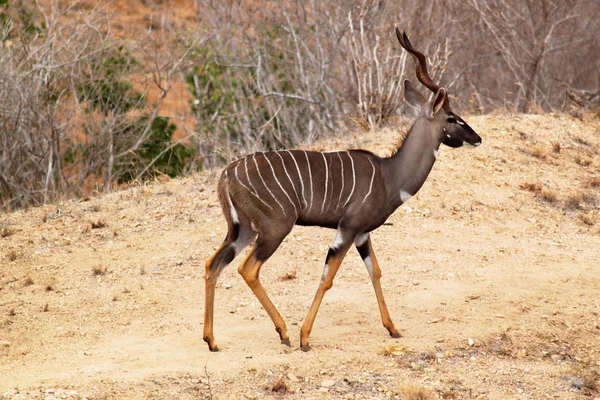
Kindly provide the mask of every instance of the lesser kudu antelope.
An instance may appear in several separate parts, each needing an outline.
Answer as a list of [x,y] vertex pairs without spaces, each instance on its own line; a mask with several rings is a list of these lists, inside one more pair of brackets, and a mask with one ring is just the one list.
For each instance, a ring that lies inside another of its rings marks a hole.
[[364,150],[355,150],[324,152],[297,150],[287,150],[254,153],[231,163],[224,170],[218,183],[218,198],[228,225],[227,236],[215,254],[206,262],[204,332],[203,337],[211,351],[218,351],[213,334],[213,320],[215,285],[220,272],[248,245],[255,240],[252,248],[238,270],[273,321],[282,343],[290,345],[286,324],[265,291],[259,279],[260,268],[275,251],[295,225],[311,225],[337,229],[336,235],[326,257],[324,271],[317,291],[301,329],[300,345],[303,350],[309,350],[308,338],[321,302],[327,290],[332,287],[333,280],[347,251],[354,243],[365,264],[374,287],[383,325],[395,339],[401,335],[391,320],[384,298],[380,282],[381,272],[371,244],[370,233],[384,223],[389,216],[420,189],[435,163],[439,147],[442,143],[453,148],[466,144],[477,146],[481,144],[481,139],[465,121],[451,110],[446,90],[433,82],[427,72],[426,57],[414,49],[407,36],[396,28],[396,34],[400,43],[414,58],[416,65],[416,75],[420,82],[435,94],[429,103],[407,79],[404,83],[405,97],[410,104],[420,108],[420,112],[402,144],[392,156],[384,159]]

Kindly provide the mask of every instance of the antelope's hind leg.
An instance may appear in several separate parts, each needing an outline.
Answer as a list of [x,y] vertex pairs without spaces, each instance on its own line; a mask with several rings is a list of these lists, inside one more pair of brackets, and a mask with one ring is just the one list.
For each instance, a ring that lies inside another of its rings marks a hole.
[[204,320],[203,339],[208,345],[210,351],[219,351],[215,342],[213,332],[214,299],[216,282],[223,269],[238,255],[240,251],[250,243],[256,235],[250,228],[250,222],[243,218],[235,223],[229,223],[229,230],[226,238],[217,251],[206,261],[205,268],[205,297]]
[[277,234],[271,232],[267,234],[260,233],[254,246],[246,258],[239,267],[238,271],[262,305],[274,324],[277,331],[280,337],[281,343],[290,346],[290,342],[286,324],[278,311],[266,293],[260,281],[260,268],[275,251],[279,245],[290,231],[288,229],[285,233]]
[[388,331],[391,337],[396,338],[402,337],[391,319],[384,297],[382,289],[380,284],[381,272],[378,262],[373,249],[369,234],[365,233],[358,236],[355,243],[357,249],[366,266],[375,291],[383,325]]

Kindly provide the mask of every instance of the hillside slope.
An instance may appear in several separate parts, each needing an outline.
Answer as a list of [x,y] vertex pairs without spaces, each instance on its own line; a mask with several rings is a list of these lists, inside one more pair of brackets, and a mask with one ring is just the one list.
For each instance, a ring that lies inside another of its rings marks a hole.
[[[0,395],[8,399],[35,398],[279,398],[284,391],[288,398],[417,398],[547,398],[577,399],[598,396],[600,364],[600,156],[600,123],[558,115],[500,115],[467,118],[484,142],[477,150],[442,148],[432,174],[421,191],[373,234],[373,244],[384,274],[382,283],[392,317],[405,337],[392,340],[381,325],[375,297],[366,272],[355,250],[349,253],[317,316],[308,354],[298,350],[299,330],[317,287],[327,249],[335,233],[331,230],[297,226],[262,270],[262,281],[289,326],[293,348],[282,346],[269,318],[235,270],[243,254],[223,273],[216,293],[215,335],[222,352],[210,353],[202,339],[204,263],[225,236],[226,228],[215,195],[217,171],[176,180],[135,187],[85,201],[74,201],[0,215]],[[319,143],[318,148],[363,147],[382,153],[394,142],[396,133],[389,130]]]

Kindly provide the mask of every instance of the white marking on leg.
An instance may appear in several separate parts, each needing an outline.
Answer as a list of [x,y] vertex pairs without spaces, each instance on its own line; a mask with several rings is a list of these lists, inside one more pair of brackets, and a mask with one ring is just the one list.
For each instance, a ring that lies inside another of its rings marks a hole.
[[370,255],[363,260],[365,264],[369,274],[371,280],[373,280],[374,277],[373,272],[373,264]]
[[[274,178],[276,182],[287,198],[292,205],[297,216],[297,209],[295,204],[287,192],[283,187],[276,175],[275,171],[272,164],[266,154],[267,153],[262,153],[263,157],[265,158],[269,165],[272,172]],[[285,211],[284,214],[285,216]]]
[[326,261],[323,271],[323,273],[321,279],[322,283],[323,282],[328,274],[329,270],[329,267]]
[[359,247],[365,244],[369,238],[369,233],[364,233],[359,235],[358,235],[355,240],[355,244],[358,248]]
[[438,155],[438,150],[436,149],[434,149],[433,152],[434,159],[437,159]]
[[288,150],[284,150],[288,153],[289,153],[292,158],[297,169],[298,175],[301,185],[302,198],[304,203],[303,210],[308,206],[308,203],[305,197],[304,189],[304,185],[302,177],[300,170],[299,165],[293,154]]
[[313,204],[313,188],[312,173],[310,165],[310,162],[306,151],[304,151],[305,157],[306,157],[309,175],[310,188],[311,190],[310,200],[308,212],[310,212],[311,209]]
[[403,203],[404,203],[409,200],[412,196],[411,194],[403,190],[401,190],[400,193],[400,198]]
[[370,163],[371,163],[373,169],[370,184],[369,190],[365,197],[364,198],[362,203],[364,203],[371,193],[372,191],[375,173],[376,171],[375,166],[372,161],[371,158],[368,158]]
[[276,154],[280,157],[284,171],[289,181],[292,186],[294,192],[299,205],[301,205],[300,199],[296,190],[295,185],[291,178],[291,177],[288,172],[286,167],[285,162],[282,156],[279,152],[274,153]]
[[285,210],[283,206],[276,197],[266,183],[261,173],[256,160],[256,152],[252,155],[256,170],[263,184],[272,197],[280,207],[282,211],[284,216],[286,216]]
[[323,214],[328,191],[328,180],[329,176],[328,169],[328,165],[327,160],[324,153],[321,153],[324,161],[325,167],[325,191],[324,193],[322,207],[320,215]]
[[344,179],[345,181],[344,174],[344,166],[343,161],[341,157],[340,152],[337,152],[337,155],[340,160],[341,166],[341,174],[342,180],[341,189],[339,195],[337,204],[335,209],[334,212],[337,211],[338,208],[340,204],[341,199],[344,189]]
[[344,241],[341,231],[338,229],[336,232],[336,236],[335,236],[333,244],[331,245],[331,249],[333,249],[335,251],[337,251],[343,243]]
[[[257,193],[247,186],[242,182],[238,175],[238,171],[237,169],[239,165],[239,161],[236,165],[234,170],[236,179],[242,186],[245,189],[270,209],[272,209],[272,207],[262,199],[259,197]],[[250,184],[251,184],[247,171],[247,167],[246,169],[247,177]],[[243,159],[246,160],[246,158]]]
[[346,201],[343,206],[345,207],[350,200],[354,192],[356,180],[356,176],[355,171],[353,158],[352,157],[348,151],[346,151],[346,153],[350,159],[351,163],[352,170],[352,174],[353,180],[352,189]]

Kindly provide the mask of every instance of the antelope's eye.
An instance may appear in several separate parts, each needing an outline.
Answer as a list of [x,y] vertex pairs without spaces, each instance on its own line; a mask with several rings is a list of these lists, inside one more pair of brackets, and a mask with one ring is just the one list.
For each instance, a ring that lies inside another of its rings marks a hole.
[[457,122],[455,118],[452,116],[451,116],[447,118],[447,122],[450,123],[455,123]]

